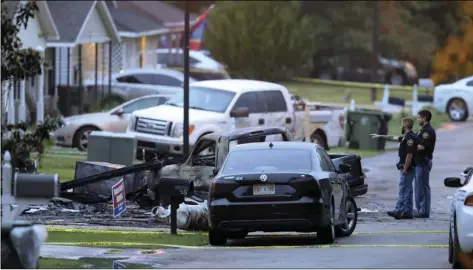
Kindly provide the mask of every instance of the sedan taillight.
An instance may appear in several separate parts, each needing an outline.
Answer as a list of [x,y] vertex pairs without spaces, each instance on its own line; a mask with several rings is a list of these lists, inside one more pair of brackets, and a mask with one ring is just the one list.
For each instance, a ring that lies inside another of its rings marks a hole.
[[470,196],[467,196],[464,202],[465,207],[466,206],[470,206],[473,207],[473,195],[468,195]]

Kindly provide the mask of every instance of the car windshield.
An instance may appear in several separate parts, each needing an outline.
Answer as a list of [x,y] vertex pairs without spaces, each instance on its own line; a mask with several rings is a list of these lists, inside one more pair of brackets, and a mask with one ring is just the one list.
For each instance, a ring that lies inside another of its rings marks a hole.
[[308,172],[312,169],[311,160],[311,154],[309,150],[293,149],[271,149],[263,150],[259,149],[257,150],[247,150],[230,152],[224,165],[222,173],[225,174],[251,173],[255,172],[302,171]]
[[[193,109],[224,113],[231,101],[235,95],[235,93],[227,91],[210,88],[200,87],[189,87],[189,108]],[[174,106],[183,107],[184,101],[184,96],[183,92],[178,94],[171,97],[166,103],[167,105]]]

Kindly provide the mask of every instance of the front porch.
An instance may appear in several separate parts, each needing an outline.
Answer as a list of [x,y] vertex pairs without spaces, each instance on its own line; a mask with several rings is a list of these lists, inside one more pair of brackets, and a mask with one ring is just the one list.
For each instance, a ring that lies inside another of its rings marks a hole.
[[57,111],[65,116],[83,113],[88,109],[84,105],[94,105],[103,98],[106,93],[110,93],[111,89],[111,75],[119,70],[113,70],[113,61],[118,61],[113,56],[113,51],[121,41],[117,30],[106,4],[102,1],[96,1],[92,3],[89,11],[80,25],[75,25],[76,33],[71,39],[58,42],[48,42],[48,44],[54,52],[53,62],[54,66],[54,85],[50,88],[49,97],[52,101],[53,107],[52,111]]

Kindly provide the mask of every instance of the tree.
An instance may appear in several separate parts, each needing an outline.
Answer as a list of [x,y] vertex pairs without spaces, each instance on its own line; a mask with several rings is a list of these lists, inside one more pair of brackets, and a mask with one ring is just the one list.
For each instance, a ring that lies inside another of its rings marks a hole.
[[[2,0],[1,34],[1,53],[2,57],[1,68],[1,74],[2,96],[10,93],[4,91],[20,80],[41,74],[41,57],[40,53],[30,48],[22,49],[22,44],[18,34],[22,26],[25,28],[28,26],[28,20],[34,17],[34,13],[38,8],[35,2],[31,1],[24,4],[18,1],[7,3],[11,4],[19,3],[19,9],[16,16],[9,16],[6,2]],[[2,152],[2,160],[4,151],[10,151],[12,158],[12,167],[22,172],[34,170],[34,164],[29,155],[33,152],[37,152],[41,155],[44,151],[43,141],[49,139],[49,131],[56,129],[56,121],[51,119],[46,119],[45,123],[36,127],[33,132],[29,131],[26,123],[20,123],[17,125],[2,126],[2,140],[1,144]],[[2,108],[4,104],[3,101],[7,99],[2,98]],[[5,112],[4,107],[1,112]]]
[[307,66],[315,49],[314,44],[316,33],[313,28],[312,21],[308,16],[301,16],[300,2],[296,1],[283,2],[263,1],[218,1],[215,7],[209,15],[208,29],[205,33],[204,37],[207,47],[215,58],[228,66],[232,76],[237,77],[270,80],[283,80],[290,79],[296,73]]
[[463,19],[460,25],[459,32],[453,33],[448,37],[446,45],[436,51],[433,61],[433,69],[432,80],[437,84],[442,82],[453,81],[473,74],[473,1],[461,1],[461,7],[458,11],[458,16]]

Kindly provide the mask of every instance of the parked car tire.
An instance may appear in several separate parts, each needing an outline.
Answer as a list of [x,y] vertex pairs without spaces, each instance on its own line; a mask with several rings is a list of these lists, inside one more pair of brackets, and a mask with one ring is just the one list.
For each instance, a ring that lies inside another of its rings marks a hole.
[[323,243],[324,244],[330,244],[334,243],[336,235],[335,230],[335,221],[334,208],[334,204],[332,200],[332,202],[329,210],[330,212],[330,220],[329,225],[326,226],[321,228],[317,231],[317,236]]
[[[463,122],[467,120],[469,115],[467,104],[462,98],[453,98],[448,102],[447,109],[447,113],[451,121],[456,122]],[[459,106],[456,110],[454,106]]]
[[211,229],[208,233],[209,240],[209,244],[213,246],[222,246],[226,244],[227,240],[227,235],[223,232],[219,230]]
[[[452,241],[453,241],[452,248],[452,269],[463,269],[463,265],[462,264],[459,260],[457,256],[457,253],[462,252],[458,249],[460,249],[458,237],[456,230],[454,230],[453,238]],[[456,219],[454,222],[454,226],[456,226]]]
[[248,234],[248,232],[246,231],[241,231],[237,232],[232,232],[228,234],[228,239],[244,239]]
[[356,227],[357,223],[358,216],[357,213],[357,206],[355,201],[353,197],[349,196],[348,196],[345,203],[345,208],[347,217],[347,224],[335,226],[335,232],[337,237],[347,237],[351,235],[354,231]]
[[450,227],[449,232],[449,244],[448,259],[449,263],[453,263],[453,252],[454,254],[453,246],[452,235],[452,231]]
[[395,85],[408,85],[408,79],[405,73],[397,70],[398,71],[393,71],[386,75],[385,82],[386,84]]
[[73,142],[75,147],[80,151],[87,151],[88,140],[89,134],[93,131],[97,131],[101,130],[96,127],[90,126],[86,126],[81,128],[74,134],[74,137]]

